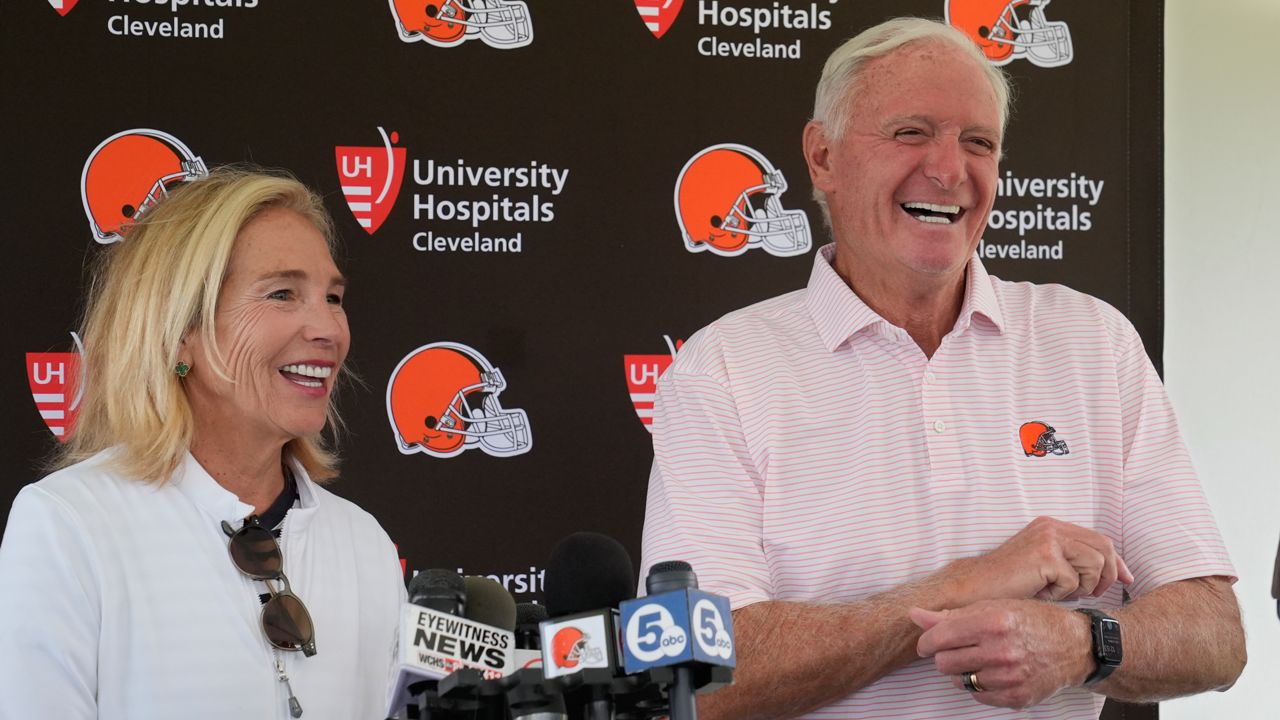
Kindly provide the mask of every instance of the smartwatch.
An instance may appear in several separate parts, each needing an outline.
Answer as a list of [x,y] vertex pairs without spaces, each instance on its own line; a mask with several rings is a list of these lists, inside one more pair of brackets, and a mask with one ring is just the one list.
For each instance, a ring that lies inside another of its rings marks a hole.
[[1085,679],[1084,686],[1089,688],[1105,679],[1121,664],[1123,657],[1120,623],[1114,618],[1098,610],[1082,608],[1075,610],[1089,617],[1091,629],[1092,656],[1096,663],[1096,669]]

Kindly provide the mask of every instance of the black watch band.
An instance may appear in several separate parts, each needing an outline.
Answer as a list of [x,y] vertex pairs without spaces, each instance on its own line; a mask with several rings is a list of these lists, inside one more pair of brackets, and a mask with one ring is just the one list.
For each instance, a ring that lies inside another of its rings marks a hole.
[[1092,655],[1096,663],[1096,668],[1085,680],[1084,685],[1088,687],[1094,685],[1108,677],[1123,661],[1123,654],[1120,625],[1118,620],[1100,611],[1092,609],[1076,609],[1090,619]]

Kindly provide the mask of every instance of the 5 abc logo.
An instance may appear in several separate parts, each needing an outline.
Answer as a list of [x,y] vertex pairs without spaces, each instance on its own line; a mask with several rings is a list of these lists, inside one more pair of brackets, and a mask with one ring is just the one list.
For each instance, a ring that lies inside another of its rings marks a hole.
[[[659,603],[648,603],[638,608],[628,619],[625,630],[625,638],[628,652],[642,663],[654,663],[664,658],[676,658],[685,654],[689,644],[688,635],[668,608]],[[720,609],[709,598],[701,598],[693,605],[691,621],[694,639],[701,651],[710,656],[728,660],[733,654],[733,642]]]
[[712,656],[729,659],[733,653],[733,642],[730,634],[725,627],[725,622],[718,607],[710,600],[702,597],[695,605],[693,611],[693,621],[695,629],[695,639],[702,651]]

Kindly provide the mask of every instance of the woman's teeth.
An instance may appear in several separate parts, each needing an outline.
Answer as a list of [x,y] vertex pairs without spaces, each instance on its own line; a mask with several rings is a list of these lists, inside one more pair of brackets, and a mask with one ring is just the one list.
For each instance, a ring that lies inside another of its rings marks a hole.
[[333,368],[329,367],[301,364],[290,364],[279,369],[290,381],[305,387],[318,388],[324,386],[322,380],[331,376]]

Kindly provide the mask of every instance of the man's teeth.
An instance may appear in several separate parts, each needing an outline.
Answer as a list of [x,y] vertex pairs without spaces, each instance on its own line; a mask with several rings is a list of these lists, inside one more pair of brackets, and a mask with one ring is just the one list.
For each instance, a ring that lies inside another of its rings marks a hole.
[[960,207],[955,205],[943,205],[921,202],[908,202],[903,204],[903,207],[909,209],[918,209],[951,214],[956,214],[960,212]]
[[[295,375],[322,379],[330,377],[332,373],[332,367],[326,367],[302,364],[290,364],[281,368],[282,372],[289,373]],[[307,382],[294,379],[294,381],[309,387],[319,387],[324,383],[318,382]]]
[[[960,213],[961,207],[954,205],[944,205],[921,202],[908,202],[902,204],[903,209],[907,211],[917,219],[923,222],[939,224],[951,224],[954,217]],[[920,213],[910,213],[911,210],[925,211]]]

